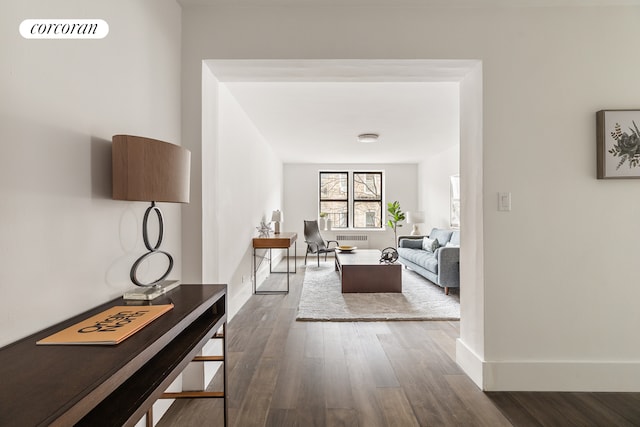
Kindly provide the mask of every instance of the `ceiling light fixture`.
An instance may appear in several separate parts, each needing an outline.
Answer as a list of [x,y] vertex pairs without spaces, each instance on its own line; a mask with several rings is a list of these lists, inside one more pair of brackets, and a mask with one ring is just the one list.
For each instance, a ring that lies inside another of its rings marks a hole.
[[365,143],[372,143],[377,141],[379,136],[378,134],[372,133],[366,133],[362,134],[359,134],[357,138],[358,142]]

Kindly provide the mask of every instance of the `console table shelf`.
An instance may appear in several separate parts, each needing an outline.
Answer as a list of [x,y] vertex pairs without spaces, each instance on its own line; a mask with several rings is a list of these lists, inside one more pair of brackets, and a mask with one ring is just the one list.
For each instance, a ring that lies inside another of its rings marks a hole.
[[[37,346],[36,341],[116,305],[128,305],[121,297],[0,349],[0,426],[48,425],[127,426],[134,425],[162,395],[165,390],[220,328],[226,329],[226,285],[182,285],[163,296],[154,300],[153,304],[173,303],[175,307],[120,344],[113,346],[83,345]],[[223,368],[226,373],[224,360],[227,345],[223,343]],[[225,420],[227,406],[225,397]]]

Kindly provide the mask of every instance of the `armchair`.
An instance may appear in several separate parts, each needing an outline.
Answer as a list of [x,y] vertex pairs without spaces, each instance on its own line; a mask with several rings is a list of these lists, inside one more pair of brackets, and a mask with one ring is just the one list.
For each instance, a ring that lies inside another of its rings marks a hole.
[[331,243],[335,243],[336,247],[338,246],[338,242],[335,240],[329,240],[325,241],[322,237],[320,233],[317,220],[309,220],[311,221],[304,220],[304,230],[305,242],[307,245],[307,249],[305,255],[305,266],[307,262],[307,257],[309,253],[317,255],[317,262],[319,267],[319,260],[320,254],[324,254],[326,262],[328,252],[329,253],[335,253],[335,247],[330,247]]

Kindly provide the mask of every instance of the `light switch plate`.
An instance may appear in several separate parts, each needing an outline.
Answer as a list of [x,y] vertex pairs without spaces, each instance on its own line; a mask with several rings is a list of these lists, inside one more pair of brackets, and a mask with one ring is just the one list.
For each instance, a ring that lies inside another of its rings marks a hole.
[[499,192],[498,195],[498,210],[501,211],[511,211],[511,193],[509,192]]

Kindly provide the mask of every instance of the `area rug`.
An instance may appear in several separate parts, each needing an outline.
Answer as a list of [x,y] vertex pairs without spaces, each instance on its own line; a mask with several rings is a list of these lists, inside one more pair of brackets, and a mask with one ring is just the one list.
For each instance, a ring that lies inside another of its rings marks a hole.
[[335,269],[333,262],[323,262],[319,267],[309,264],[306,268],[301,296],[296,319],[300,321],[376,321],[399,320],[460,320],[459,294],[451,293],[447,296],[442,288],[428,281],[412,271],[402,268],[403,293],[352,293],[342,294],[339,274]]

